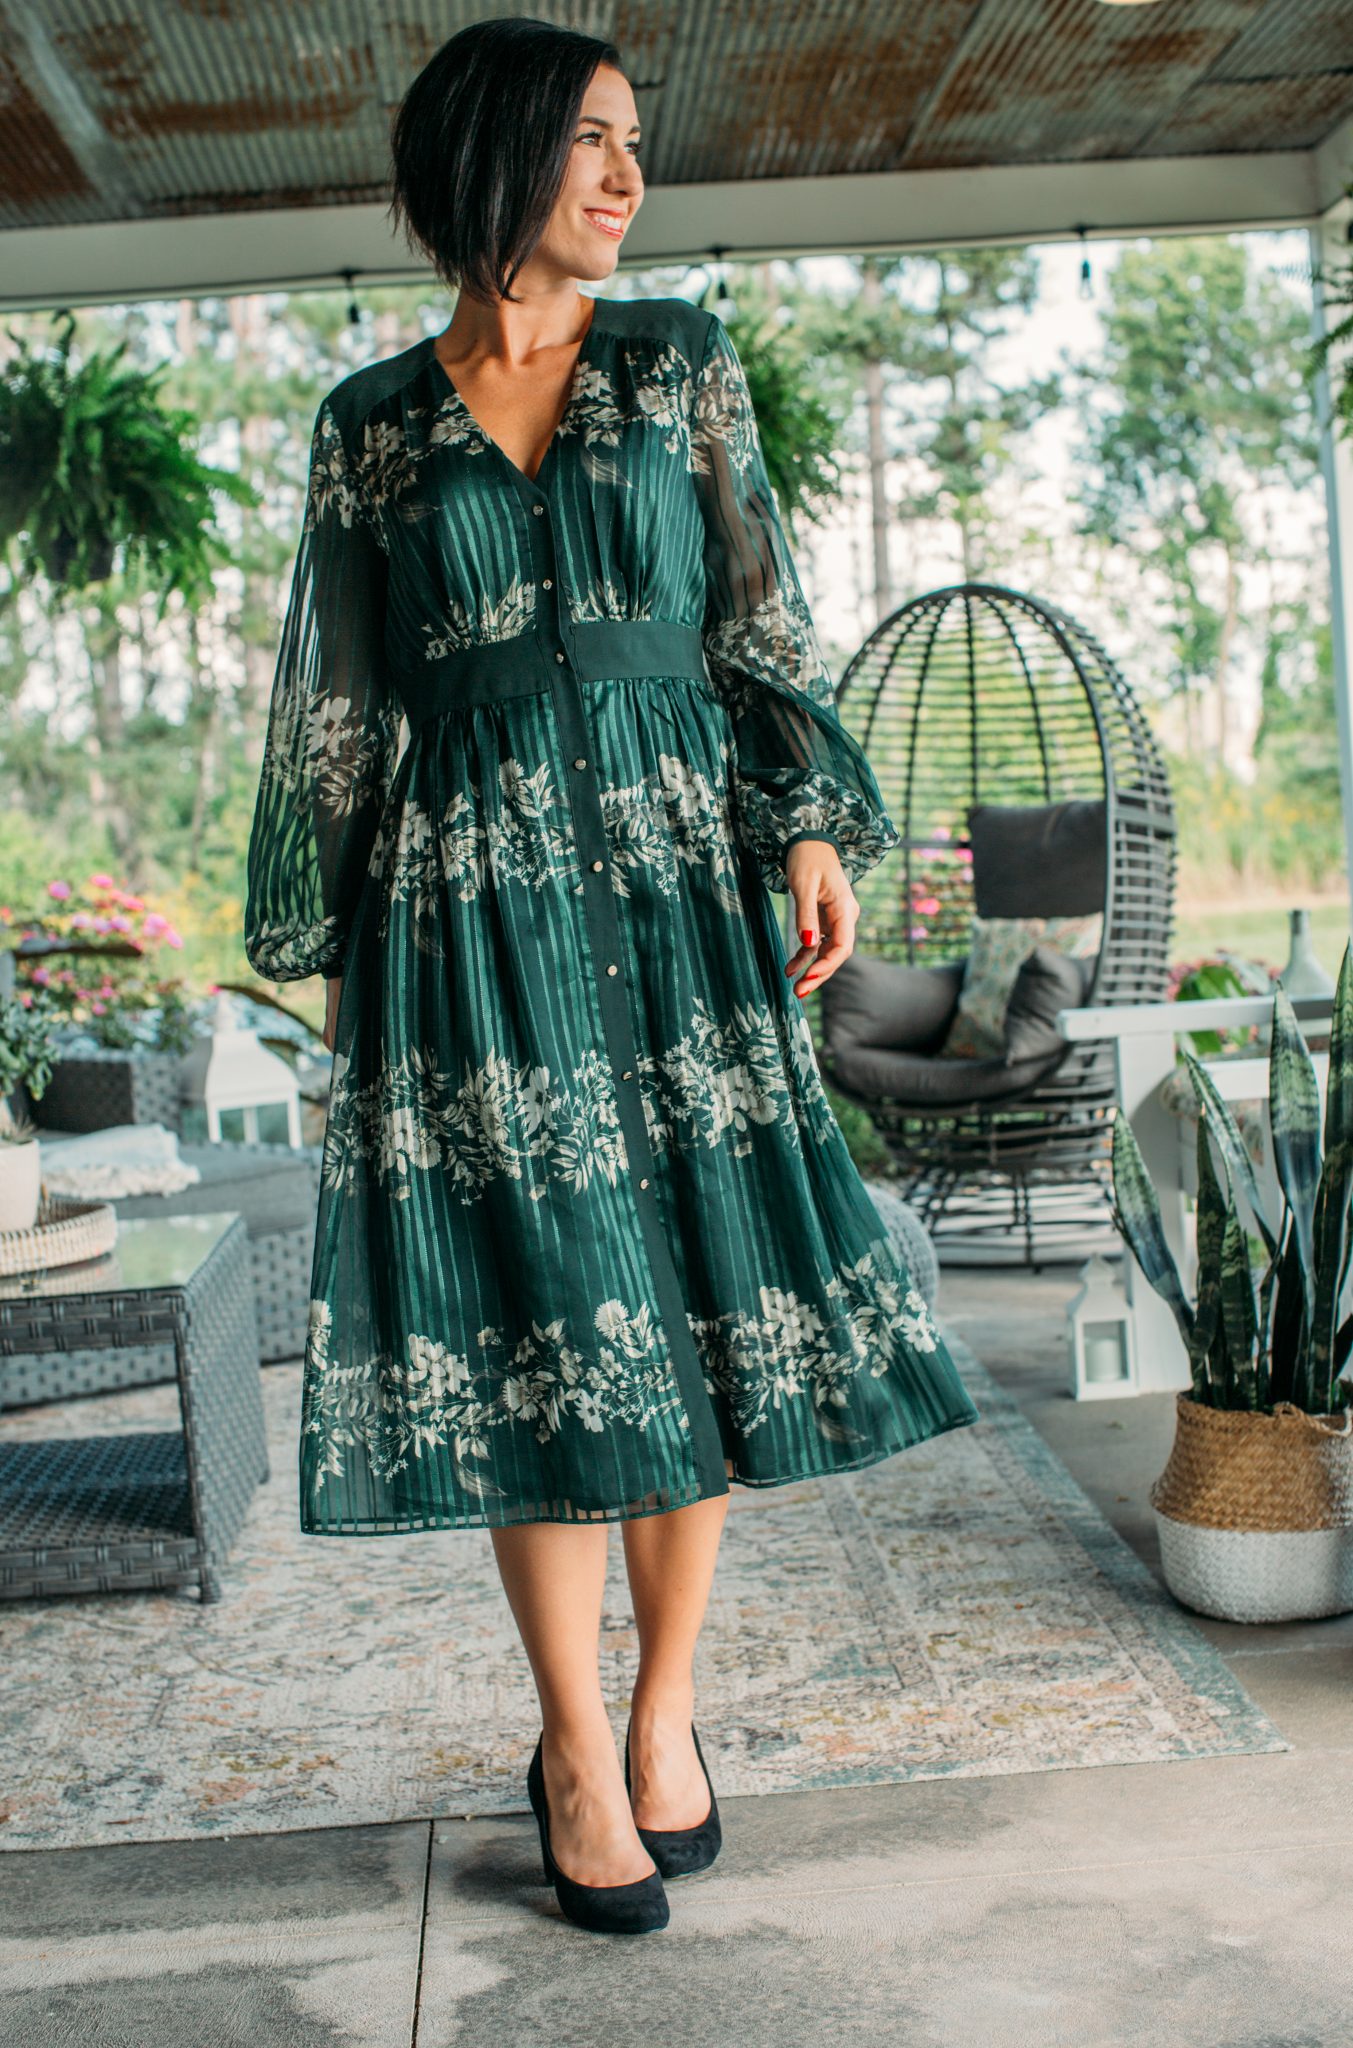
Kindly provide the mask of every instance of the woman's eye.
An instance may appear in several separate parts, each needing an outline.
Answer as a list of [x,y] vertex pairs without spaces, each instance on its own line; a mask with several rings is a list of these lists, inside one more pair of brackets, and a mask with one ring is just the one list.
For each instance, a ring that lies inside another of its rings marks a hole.
[[[578,141],[599,141],[603,139],[601,131],[589,131],[579,136]],[[634,156],[638,158],[641,144],[637,141],[627,145]]]

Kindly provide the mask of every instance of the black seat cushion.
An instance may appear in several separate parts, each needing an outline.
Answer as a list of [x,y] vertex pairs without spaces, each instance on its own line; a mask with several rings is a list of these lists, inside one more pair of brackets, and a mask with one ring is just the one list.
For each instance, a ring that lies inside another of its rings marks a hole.
[[1098,958],[1082,958],[1065,953],[1053,945],[1039,944],[1021,965],[1005,1014],[1005,1061],[1007,1069],[1027,1060],[1039,1061],[1064,1050],[1066,1043],[1056,1028],[1055,1019],[1060,1010],[1080,1007],[1086,1001]]
[[869,1102],[887,1100],[924,1110],[936,1111],[948,1108],[957,1111],[1024,1093],[1058,1064],[1068,1048],[1062,1042],[1052,1056],[1009,1064],[1002,1060],[940,1058],[875,1046],[847,1045],[829,1053],[829,1077],[845,1091]]
[[1040,1057],[1007,1063],[1001,1059],[940,1059],[936,1054],[948,1031],[964,975],[963,961],[945,961],[936,967],[909,967],[905,961],[883,961],[868,952],[853,952],[823,984],[823,1057],[828,1076],[843,1093],[869,1103],[887,1099],[921,1108],[955,1108],[1017,1094],[1057,1066],[1068,1049],[1062,1037]]
[[879,1046],[923,1054],[936,1051],[946,1035],[962,984],[964,965],[962,960],[931,967],[919,967],[858,952],[852,953],[822,985],[824,1036],[830,1053],[853,1046]]
[[1079,916],[1104,911],[1107,887],[1107,813],[1105,799],[1073,799],[1041,806],[1022,807],[975,804],[968,810],[975,912],[981,918]]

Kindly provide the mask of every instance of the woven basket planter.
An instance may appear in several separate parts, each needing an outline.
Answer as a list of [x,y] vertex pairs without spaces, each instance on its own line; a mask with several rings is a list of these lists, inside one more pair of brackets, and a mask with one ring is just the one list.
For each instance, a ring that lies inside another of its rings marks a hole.
[[159,1123],[177,1133],[181,1128],[180,1086],[182,1055],[138,1048],[130,1050],[103,1050],[57,1060],[46,1090],[31,1114],[45,1127],[55,1131],[86,1132],[128,1123]]
[[1273,1414],[1213,1409],[1178,1393],[1176,1435],[1168,1464],[1151,1489],[1166,1583],[1181,1604],[1212,1617],[1243,1622],[1264,1622],[1323,1617],[1353,1610],[1353,1411],[1334,1417],[1312,1416],[1290,1403],[1277,1403]]

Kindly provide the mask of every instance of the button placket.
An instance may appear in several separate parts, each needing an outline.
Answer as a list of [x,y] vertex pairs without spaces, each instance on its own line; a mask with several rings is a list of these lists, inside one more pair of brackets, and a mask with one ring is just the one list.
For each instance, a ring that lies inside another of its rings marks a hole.
[[728,1492],[722,1441],[687,1316],[676,1266],[663,1228],[653,1178],[655,1166],[644,1103],[635,1077],[633,1027],[626,990],[619,980],[621,938],[616,900],[609,876],[609,850],[595,762],[586,750],[591,737],[582,693],[575,631],[558,591],[551,521],[546,503],[533,497],[532,547],[539,591],[550,594],[537,616],[537,645],[542,656],[552,650],[555,660],[546,663],[561,741],[575,773],[569,785],[575,843],[583,873],[581,888],[592,959],[603,962],[597,985],[604,1039],[613,1074],[620,1125],[638,1207],[658,1307],[689,1426],[692,1456],[704,1496]]

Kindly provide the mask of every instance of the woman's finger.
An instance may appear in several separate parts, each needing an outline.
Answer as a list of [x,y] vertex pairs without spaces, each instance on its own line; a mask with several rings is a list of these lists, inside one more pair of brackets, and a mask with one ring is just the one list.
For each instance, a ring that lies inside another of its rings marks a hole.
[[853,951],[855,930],[859,913],[859,906],[847,885],[845,896],[834,896],[824,902],[827,929],[815,959],[795,985],[795,992],[800,996],[810,993],[832,974]]

